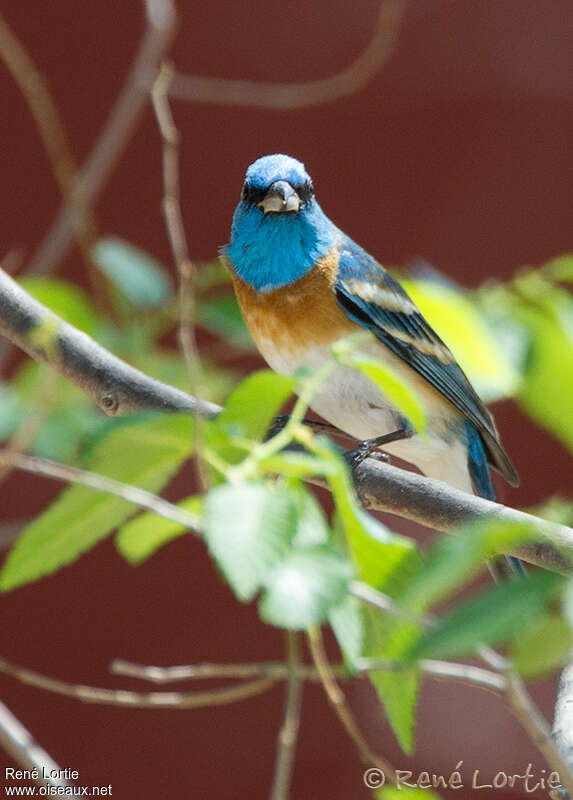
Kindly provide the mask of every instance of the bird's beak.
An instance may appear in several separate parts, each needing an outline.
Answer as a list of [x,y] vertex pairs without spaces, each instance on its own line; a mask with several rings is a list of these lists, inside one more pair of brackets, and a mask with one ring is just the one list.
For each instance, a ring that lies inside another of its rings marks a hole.
[[265,214],[269,212],[280,213],[297,212],[302,204],[299,196],[289,182],[280,180],[273,183],[269,188],[264,198],[258,205],[264,212]]

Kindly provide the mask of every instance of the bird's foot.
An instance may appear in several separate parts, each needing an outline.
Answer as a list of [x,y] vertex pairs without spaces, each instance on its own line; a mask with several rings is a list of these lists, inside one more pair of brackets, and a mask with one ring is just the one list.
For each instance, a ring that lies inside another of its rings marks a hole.
[[388,462],[389,458],[386,454],[379,452],[378,448],[393,442],[409,438],[414,434],[414,430],[408,421],[404,419],[400,427],[394,431],[387,434],[362,441],[353,449],[345,452],[344,457],[351,469],[355,469],[367,458],[373,456],[378,460]]

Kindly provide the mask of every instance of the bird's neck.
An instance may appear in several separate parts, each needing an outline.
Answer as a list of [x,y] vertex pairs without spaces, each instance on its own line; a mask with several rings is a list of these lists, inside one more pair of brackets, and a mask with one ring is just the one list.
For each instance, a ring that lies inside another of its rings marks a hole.
[[324,214],[317,203],[295,214],[262,214],[258,208],[239,205],[235,213],[230,244],[224,249],[224,253],[229,259],[234,270],[240,278],[258,292],[270,292],[295,282],[311,271],[318,259],[323,258],[334,246],[338,232],[336,228]]

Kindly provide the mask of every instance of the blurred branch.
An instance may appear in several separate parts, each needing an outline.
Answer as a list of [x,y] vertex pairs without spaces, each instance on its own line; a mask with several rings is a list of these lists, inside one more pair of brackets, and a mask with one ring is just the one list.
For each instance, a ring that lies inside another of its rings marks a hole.
[[[186,680],[224,679],[231,678],[244,680],[259,677],[266,677],[282,681],[289,678],[289,665],[281,662],[267,662],[222,664],[204,663],[200,664],[162,667],[136,664],[119,659],[112,662],[110,670],[113,674],[136,678],[156,683],[167,683]],[[315,668],[305,664],[299,663],[296,670],[297,676],[304,680],[321,680]],[[347,676],[347,671],[342,664],[332,668],[339,677]]]
[[[556,746],[567,763],[573,764],[573,664],[569,663],[562,671],[560,676],[555,705],[553,725],[551,734]],[[568,795],[562,793],[555,796],[561,800],[569,797]]]
[[[38,361],[47,364],[80,388],[106,413],[119,415],[142,410],[181,411],[212,419],[221,409],[217,405],[201,400],[151,378],[120,360],[85,334],[62,320],[34,299],[0,269],[0,332]],[[570,573],[573,562],[573,529],[457,490],[444,483],[368,458],[354,472],[355,486],[364,505],[369,509],[389,512],[437,530],[448,532],[468,522],[491,519],[503,522],[529,524],[537,530],[543,541],[516,547],[509,553],[529,562],[557,572]],[[324,481],[312,479],[316,483],[324,486]]]
[[83,252],[88,254],[95,235],[93,220],[83,194],[74,190],[77,169],[60,115],[49,90],[46,80],[4,19],[0,15],[0,55],[23,95],[34,118],[58,184],[63,196],[69,207],[71,230],[75,234]]
[[138,506],[151,511],[166,519],[171,520],[184,526],[193,532],[197,532],[198,517],[150,492],[95,473],[39,457],[25,455],[21,453],[6,449],[0,451],[0,470],[7,467],[42,475],[70,483],[75,483],[86,486],[98,491],[114,495]]
[[320,629],[316,628],[309,631],[308,636],[311,652],[316,669],[319,674],[326,694],[339,720],[354,743],[357,747],[363,761],[368,764],[377,766],[388,777],[395,782],[396,774],[391,764],[371,750],[362,733],[350,708],[346,702],[344,694],[337,684],[325,651]]
[[298,633],[289,630],[286,634],[287,642],[287,684],[283,722],[278,737],[275,769],[270,796],[270,800],[288,800],[294,762],[299,727],[303,685],[303,679],[300,673],[300,637]]
[[[175,125],[169,103],[168,92],[173,76],[172,65],[164,63],[152,87],[152,101],[163,144],[163,176],[164,194],[162,204],[170,244],[179,278],[179,337],[188,373],[190,390],[197,398],[201,394],[199,386],[200,364],[195,334],[196,306],[194,283],[195,267],[190,258],[180,205],[179,158],[179,133]],[[207,472],[203,463],[201,425],[196,425],[193,430],[195,463],[199,486],[204,492],[208,487]]]
[[8,754],[23,768],[29,770],[37,770],[38,774],[37,783],[47,786],[58,787],[72,786],[65,778],[50,777],[51,771],[58,775],[63,772],[58,765],[44,749],[36,742],[31,734],[14,715],[6,705],[0,701],[0,746]]
[[[92,206],[102,190],[138,123],[157,73],[158,68],[173,39],[176,25],[176,12],[172,0],[145,0],[146,29],[135,59],[116,103],[88,158],[77,177],[72,196],[80,198],[85,207]],[[73,215],[69,204],[65,200],[53,224],[27,266],[26,271],[38,274],[49,273],[66,253],[73,234]]]
[[277,679],[265,677],[246,681],[237,686],[189,693],[169,692],[161,692],[139,693],[131,691],[106,689],[61,681],[15,665],[0,657],[0,672],[15,678],[23,683],[61,695],[74,698],[83,702],[117,706],[126,706],[144,708],[168,708],[187,709],[223,705],[243,700],[265,692],[277,683]]
[[382,0],[373,36],[367,46],[356,59],[340,72],[327,78],[298,83],[276,83],[218,78],[176,74],[170,88],[170,96],[191,102],[248,107],[256,107],[284,111],[313,106],[330,102],[357,92],[374,76],[389,59],[394,49],[400,24],[406,5],[406,0]]

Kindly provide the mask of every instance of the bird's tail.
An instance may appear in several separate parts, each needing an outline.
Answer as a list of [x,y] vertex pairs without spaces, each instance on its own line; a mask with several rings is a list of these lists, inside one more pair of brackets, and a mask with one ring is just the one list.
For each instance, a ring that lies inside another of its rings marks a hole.
[[[468,468],[475,494],[495,502],[496,498],[491,479],[489,467],[484,446],[480,435],[473,425],[469,421],[465,421],[468,445]],[[519,559],[513,556],[505,556],[512,572],[517,575],[522,574],[526,572],[524,565]]]

